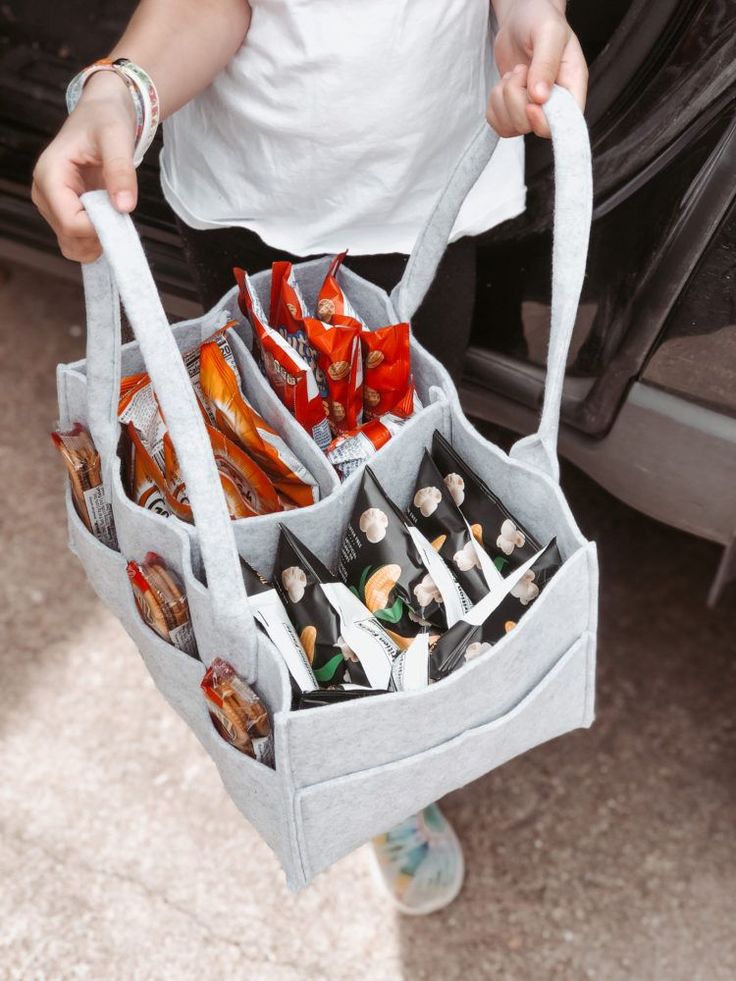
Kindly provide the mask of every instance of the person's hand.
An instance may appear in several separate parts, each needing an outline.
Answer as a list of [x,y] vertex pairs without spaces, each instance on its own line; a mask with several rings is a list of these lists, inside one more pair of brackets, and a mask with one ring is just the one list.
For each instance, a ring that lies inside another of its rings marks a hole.
[[99,256],[101,249],[95,232],[80,202],[80,194],[92,189],[106,188],[118,210],[128,213],[136,206],[137,186],[133,157],[135,133],[135,113],[133,103],[124,81],[111,72],[98,72],[89,79],[77,106],[37,162],[33,175],[32,200],[40,212],[56,233],[60,249],[66,258],[82,262],[91,262]]
[[487,110],[487,120],[502,138],[533,132],[547,138],[551,135],[541,106],[548,98],[554,83],[569,90],[581,108],[585,106],[588,78],[588,69],[580,44],[565,18],[563,0],[507,0],[499,25],[494,48],[497,67],[502,77],[491,93]]

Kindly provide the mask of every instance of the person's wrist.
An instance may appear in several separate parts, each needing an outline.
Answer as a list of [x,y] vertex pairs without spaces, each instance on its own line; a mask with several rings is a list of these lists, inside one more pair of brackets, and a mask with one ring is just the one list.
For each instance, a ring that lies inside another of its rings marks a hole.
[[86,82],[79,99],[78,106],[86,106],[102,102],[121,108],[135,131],[136,119],[135,106],[129,89],[124,80],[117,73],[109,71],[95,72]]

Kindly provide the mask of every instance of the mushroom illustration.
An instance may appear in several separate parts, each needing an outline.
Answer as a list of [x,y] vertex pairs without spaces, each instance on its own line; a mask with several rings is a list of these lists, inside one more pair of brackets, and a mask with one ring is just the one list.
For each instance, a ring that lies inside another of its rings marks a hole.
[[414,506],[418,508],[424,517],[428,517],[436,511],[442,499],[442,495],[439,488],[432,486],[420,488],[416,493],[413,500]]
[[456,505],[459,507],[464,503],[464,495],[465,484],[464,480],[458,473],[450,473],[444,477],[444,482],[450,493]]
[[441,594],[430,574],[426,574],[420,583],[415,586],[413,591],[416,598],[421,607],[425,608],[433,602],[440,604],[443,602]]
[[535,572],[529,569],[510,591],[511,595],[519,599],[522,605],[526,606],[538,596],[539,592],[539,586],[534,582],[535,576]]
[[336,645],[340,650],[346,661],[350,661],[354,663],[359,663],[359,659],[356,653],[350,648],[341,635],[337,640]]
[[385,538],[388,525],[388,518],[386,514],[378,508],[367,508],[361,515],[359,521],[359,528],[366,536],[369,542],[373,543],[377,543],[381,541]]
[[502,524],[499,535],[496,542],[497,547],[506,555],[511,555],[516,547],[522,548],[526,541],[525,536],[517,527],[515,523],[509,519],[505,519]]
[[490,649],[492,645],[486,642],[474,642],[469,644],[465,652],[465,658],[466,662],[478,657],[486,651]]
[[297,603],[303,598],[307,581],[306,572],[298,566],[287,567],[282,573],[281,578],[282,584],[292,602]]
[[466,572],[476,567],[480,567],[480,561],[473,541],[471,538],[463,548],[456,552],[453,557],[453,561],[460,571]]

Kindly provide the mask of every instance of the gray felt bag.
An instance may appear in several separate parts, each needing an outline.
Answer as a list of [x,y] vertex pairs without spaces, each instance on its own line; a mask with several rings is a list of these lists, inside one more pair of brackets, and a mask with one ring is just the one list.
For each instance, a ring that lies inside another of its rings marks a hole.
[[[356,472],[341,485],[321,452],[278,401],[252,360],[250,326],[239,314],[234,289],[203,317],[169,326],[132,221],[114,211],[105,192],[90,192],[82,199],[103,245],[104,257],[84,269],[88,324],[86,360],[58,367],[60,424],[86,423],[100,453],[107,493],[112,503],[120,551],[105,547],[86,530],[66,493],[70,542],[98,596],[118,617],[137,646],[159,690],[192,729],[217,766],[229,795],[277,854],[292,888],[299,888],[348,852],[426,805],[548,739],[593,722],[597,570],[595,546],[580,534],[559,485],[556,445],[565,363],[584,274],[592,198],[589,147],[584,121],[568,92],[556,88],[545,109],[553,134],[556,177],[551,328],[546,389],[538,433],[517,442],[508,455],[482,437],[465,418],[454,387],[443,367],[413,340],[413,369],[423,409],[371,460],[377,476],[400,507],[406,505],[424,448],[437,428],[543,543],[556,535],[564,564],[513,631],[480,657],[426,690],[396,693],[299,712],[290,711],[291,689],[286,669],[275,647],[255,628],[239,567],[239,553],[267,576],[272,570],[280,522],[284,522],[329,565],[333,565],[361,476]],[[231,337],[247,397],[280,432],[320,483],[321,502],[301,510],[231,522],[206,434],[179,351],[196,345],[232,317],[240,320]],[[194,527],[143,509],[128,500],[121,479],[116,411],[120,376],[146,368],[150,374],[175,445],[196,521]],[[498,140],[485,123],[463,156],[417,242],[403,279],[390,296],[344,268],[341,281],[360,317],[372,328],[411,318],[431,282],[462,201],[492,153]],[[258,691],[273,715],[275,770],[234,750],[214,730],[198,683],[213,656],[225,657]],[[150,630],[138,614],[125,570],[127,559],[141,560],[150,549],[161,555],[185,583],[202,663],[171,647]],[[299,263],[294,269],[307,303],[312,306],[330,260]],[[120,300],[137,339],[121,348]],[[270,271],[252,277],[267,308]]]

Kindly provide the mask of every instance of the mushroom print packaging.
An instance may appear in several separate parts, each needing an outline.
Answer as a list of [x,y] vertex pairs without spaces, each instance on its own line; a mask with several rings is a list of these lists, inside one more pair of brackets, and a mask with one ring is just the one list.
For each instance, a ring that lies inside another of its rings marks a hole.
[[407,525],[401,512],[385,494],[370,468],[366,467],[341,547],[338,570],[340,578],[359,598],[400,648],[406,649],[418,634],[427,633],[430,644],[470,608],[470,601],[445,563],[418,529]]
[[475,538],[467,522],[452,497],[429,453],[425,450],[415,484],[415,490],[407,511],[411,520],[450,567],[462,587],[472,602],[477,602],[503,578],[485,551]]
[[497,568],[504,576],[520,566],[540,551],[540,544],[518,521],[481,479],[468,467],[449,443],[439,432],[434,432],[431,455],[452,497],[471,529],[475,538],[490,556]]
[[515,627],[518,620],[531,603],[535,600],[561,565],[561,557],[554,538],[548,545],[503,579],[461,619],[454,624],[436,643],[430,653],[430,676],[433,682],[443,678],[490,648]]

